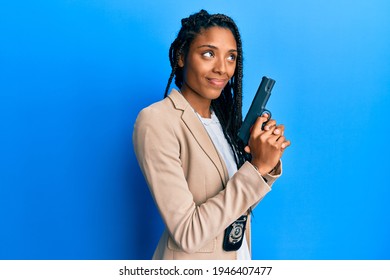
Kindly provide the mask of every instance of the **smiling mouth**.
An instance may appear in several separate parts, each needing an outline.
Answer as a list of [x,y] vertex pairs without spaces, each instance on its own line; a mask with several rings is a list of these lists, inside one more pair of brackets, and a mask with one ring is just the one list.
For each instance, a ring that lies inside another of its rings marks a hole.
[[226,85],[227,81],[226,79],[211,78],[207,78],[207,79],[211,85],[219,88],[223,88]]

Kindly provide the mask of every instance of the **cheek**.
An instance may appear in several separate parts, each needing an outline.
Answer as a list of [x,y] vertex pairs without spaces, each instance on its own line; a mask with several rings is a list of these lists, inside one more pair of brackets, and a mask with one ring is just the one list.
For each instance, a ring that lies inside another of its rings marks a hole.
[[208,71],[207,67],[205,67],[205,65],[200,62],[193,61],[192,63],[188,64],[187,65],[184,70],[185,76],[190,79],[198,79],[204,76]]
[[236,63],[235,63],[230,66],[232,67],[229,67],[229,73],[228,73],[231,78],[234,74],[236,69]]

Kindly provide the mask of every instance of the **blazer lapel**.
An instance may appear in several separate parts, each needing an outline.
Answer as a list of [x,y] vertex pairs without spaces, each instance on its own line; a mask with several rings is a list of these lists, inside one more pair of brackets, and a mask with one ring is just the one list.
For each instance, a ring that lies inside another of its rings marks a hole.
[[173,102],[176,109],[183,110],[182,119],[185,124],[200,146],[214,164],[216,167],[224,184],[228,181],[229,178],[226,166],[225,165],[203,125],[194,111],[182,94],[175,90],[173,90],[169,96]]

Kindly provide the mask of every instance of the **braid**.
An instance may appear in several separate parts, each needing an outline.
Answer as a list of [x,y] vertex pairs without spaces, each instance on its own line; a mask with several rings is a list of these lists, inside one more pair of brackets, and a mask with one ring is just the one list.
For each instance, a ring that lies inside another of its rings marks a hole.
[[169,58],[172,70],[165,91],[164,97],[166,97],[173,79],[175,77],[175,85],[180,89],[183,84],[183,70],[178,64],[181,57],[185,59],[194,38],[204,30],[215,26],[229,29],[232,33],[236,41],[237,47],[237,56],[235,73],[223,90],[218,98],[212,101],[211,105],[223,128],[224,135],[234,152],[236,164],[238,168],[248,159],[248,155],[244,151],[244,145],[239,139],[237,134],[242,122],[242,89],[243,67],[242,45],[241,38],[238,28],[231,18],[222,14],[210,14],[204,10],[201,11],[181,20],[182,25],[177,37],[171,45],[169,51]]
[[175,55],[175,45],[178,43],[176,39],[171,45],[169,52],[169,56],[172,69],[164,94],[164,98],[167,97],[167,96],[171,82],[172,82],[174,76],[182,75],[181,70],[179,75],[178,73],[178,63],[184,44],[183,42],[178,51],[177,50]]

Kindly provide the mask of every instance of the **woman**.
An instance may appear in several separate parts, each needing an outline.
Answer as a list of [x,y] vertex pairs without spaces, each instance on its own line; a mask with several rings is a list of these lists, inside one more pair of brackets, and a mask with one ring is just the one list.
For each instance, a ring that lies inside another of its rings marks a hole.
[[[239,32],[236,25],[231,18],[221,14],[210,14],[203,10],[182,20],[182,26],[169,51],[172,72],[167,85],[164,99],[142,110],[138,116],[134,127],[133,142],[137,158],[156,204],[166,226],[152,259],[250,259],[250,211],[271,189],[271,185],[281,173],[281,164],[280,159],[284,150],[291,143],[283,137],[284,125],[276,125],[276,120],[269,120],[262,131],[262,124],[267,121],[267,115],[259,117],[252,129],[248,145],[246,147],[238,140],[237,133],[242,121],[242,46]],[[176,85],[181,91],[173,90],[167,95],[174,76]]]

